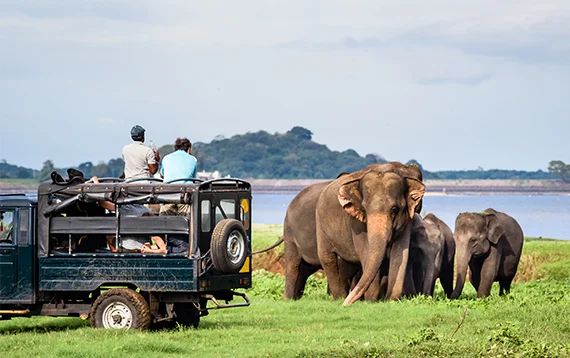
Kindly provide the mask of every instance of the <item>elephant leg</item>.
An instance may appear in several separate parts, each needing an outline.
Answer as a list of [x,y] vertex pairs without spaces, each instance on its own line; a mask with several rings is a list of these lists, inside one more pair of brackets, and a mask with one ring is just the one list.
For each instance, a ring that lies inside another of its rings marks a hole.
[[288,241],[284,241],[286,242],[284,250],[286,278],[284,295],[285,299],[299,299],[302,294],[306,280],[301,277],[301,267],[303,261],[301,255],[298,251],[298,248],[293,244],[287,244]]
[[482,263],[484,263],[480,261],[476,262],[475,261],[469,263],[469,278],[471,283],[477,292],[479,289],[481,279],[481,275]]
[[385,299],[387,294],[388,286],[388,276],[386,275],[381,275],[379,280],[380,284],[379,289],[379,298],[381,298]]
[[341,277],[341,279],[344,283],[346,292],[349,292],[356,284],[360,278],[361,274],[361,266],[347,261],[341,258],[338,258],[339,274]]
[[[388,291],[386,297],[391,300],[396,300],[400,298],[404,291],[404,285],[406,281],[410,281],[411,275],[410,270],[407,270],[408,265],[411,229],[411,225],[407,225],[401,234],[394,238],[390,252],[390,261],[388,275]],[[413,282],[413,277],[411,281]]]
[[441,284],[447,297],[450,298],[453,291],[453,263],[450,268],[448,265],[443,266],[440,272],[439,277]]
[[320,267],[314,266],[307,263],[303,260],[301,263],[299,270],[299,277],[297,281],[297,285],[295,288],[295,294],[300,298],[304,294],[304,290],[306,286],[307,279],[313,274],[318,271]]
[[500,290],[500,295],[508,294],[510,293],[510,289],[513,278],[507,278],[505,279],[501,279],[499,280]]
[[491,249],[488,257],[486,258],[481,267],[481,273],[480,282],[479,286],[477,290],[477,298],[486,297],[490,295],[492,285],[497,275],[499,265],[500,261],[500,254],[496,247],[491,247]]
[[380,299],[381,295],[381,277],[379,273],[372,282],[368,289],[367,290],[364,295],[364,299],[367,301],[377,301]]
[[333,252],[329,244],[323,241],[318,250],[319,259],[327,277],[328,287],[334,301],[335,300],[348,296],[347,282],[339,267],[339,258],[337,254]]

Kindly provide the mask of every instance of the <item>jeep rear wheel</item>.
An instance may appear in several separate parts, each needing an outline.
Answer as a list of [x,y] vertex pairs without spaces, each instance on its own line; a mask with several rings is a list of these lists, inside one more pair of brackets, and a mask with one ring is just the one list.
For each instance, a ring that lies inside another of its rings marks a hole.
[[98,297],[92,306],[90,322],[92,327],[98,328],[117,329],[134,329],[145,330],[149,328],[150,322],[150,312],[148,304],[140,294],[130,289],[121,288],[119,289],[111,289],[105,292]]
[[226,273],[237,273],[243,267],[247,254],[247,235],[244,226],[240,221],[233,219],[222,219],[215,227],[212,234],[211,243],[211,254],[214,267],[219,271]]

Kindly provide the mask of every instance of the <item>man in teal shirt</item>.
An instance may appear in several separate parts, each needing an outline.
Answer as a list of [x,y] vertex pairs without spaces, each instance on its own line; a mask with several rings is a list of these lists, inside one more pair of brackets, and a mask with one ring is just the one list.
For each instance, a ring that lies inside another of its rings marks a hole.
[[[174,180],[192,178],[196,178],[197,166],[197,159],[191,154],[191,142],[186,138],[177,138],[174,147],[175,151],[173,153],[166,155],[163,159],[160,174],[166,184],[167,183]],[[184,204],[165,204],[161,206],[160,213],[162,215],[183,215],[188,216],[191,214],[190,209],[190,205]],[[176,183],[182,183],[186,181],[179,181]]]
[[197,159],[191,154],[191,142],[186,138],[177,138],[174,147],[175,151],[172,153],[165,156],[162,161],[162,166],[160,173],[165,183],[178,179],[195,178],[197,170]]

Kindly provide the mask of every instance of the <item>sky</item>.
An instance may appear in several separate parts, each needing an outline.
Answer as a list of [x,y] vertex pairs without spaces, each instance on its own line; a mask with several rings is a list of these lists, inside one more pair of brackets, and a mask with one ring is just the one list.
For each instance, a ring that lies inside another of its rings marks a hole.
[[566,0],[526,1],[331,0],[274,1],[116,0],[110,1],[54,0],[48,1],[0,0],[0,158],[12,164],[39,169],[48,158],[58,167],[74,166],[86,161],[98,162],[120,157],[122,147],[130,142],[130,129],[135,123],[147,128],[147,138],[158,145],[171,144],[178,137],[187,137],[193,142],[209,142],[215,137],[262,131],[281,134],[299,125],[312,131],[314,140],[338,151],[353,149],[363,156],[371,152],[392,161],[418,160],[426,170],[494,169],[545,170],[552,159],[570,163],[568,140],[570,127],[570,2]]

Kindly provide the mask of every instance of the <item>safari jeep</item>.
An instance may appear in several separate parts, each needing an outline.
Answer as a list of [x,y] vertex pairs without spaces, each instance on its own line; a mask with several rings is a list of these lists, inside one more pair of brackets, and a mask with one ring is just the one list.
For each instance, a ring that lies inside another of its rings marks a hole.
[[[147,329],[151,324],[168,321],[197,327],[201,318],[213,309],[248,306],[250,302],[244,293],[233,290],[251,288],[251,185],[237,178],[205,181],[189,179],[167,183],[154,179],[126,181],[108,178],[97,183],[81,180],[43,182],[39,186],[37,195],[0,194],[0,320],[38,315],[59,316],[77,316],[90,321],[92,327],[135,329]],[[189,204],[191,214],[180,216],[157,215],[131,216],[122,214],[124,206],[152,207],[161,205]],[[167,253],[153,254],[124,249],[120,242],[132,237],[147,238],[151,246],[152,237],[160,237],[166,245]],[[101,203],[114,204],[115,211],[103,209]],[[239,301],[231,302],[237,296]]]

